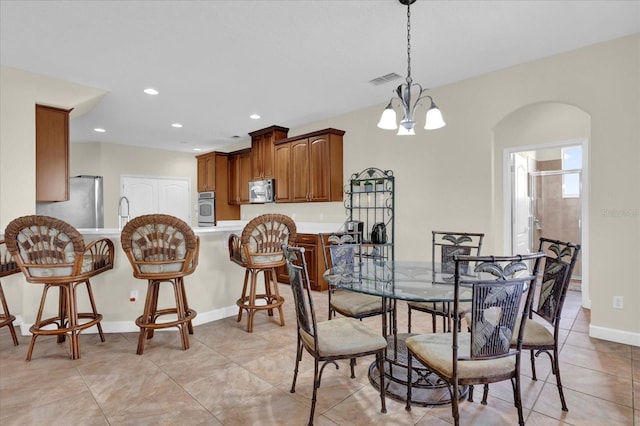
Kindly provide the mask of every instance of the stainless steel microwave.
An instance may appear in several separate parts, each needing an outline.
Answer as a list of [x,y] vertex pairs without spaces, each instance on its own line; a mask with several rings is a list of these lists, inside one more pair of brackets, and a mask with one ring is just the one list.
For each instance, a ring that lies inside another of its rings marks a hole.
[[275,201],[275,183],[274,179],[269,179],[265,180],[251,181],[248,186],[249,192],[249,199],[250,203],[267,203]]

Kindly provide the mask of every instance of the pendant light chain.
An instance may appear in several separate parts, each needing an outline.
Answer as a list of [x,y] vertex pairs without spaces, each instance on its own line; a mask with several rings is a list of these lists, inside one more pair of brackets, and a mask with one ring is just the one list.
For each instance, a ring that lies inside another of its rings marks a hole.
[[410,19],[411,15],[410,10],[410,1],[408,1],[407,4],[407,61],[407,81],[410,86],[412,81],[411,74],[411,46],[410,42],[411,42],[410,32],[411,28]]
[[[402,136],[407,135],[415,135],[414,129],[416,122],[414,117],[417,107],[422,105],[428,102],[428,107],[424,129],[429,130],[438,129],[446,125],[443,118],[440,110],[433,99],[428,93],[428,89],[417,83],[413,83],[411,75],[411,13],[410,6],[417,0],[398,0],[399,3],[407,6],[407,50],[407,75],[404,83],[397,86],[393,92],[394,96],[390,100],[383,112],[377,125],[380,129],[391,130],[398,129],[398,135]],[[403,116],[398,126],[393,103],[394,99],[399,101],[402,109]],[[411,98],[415,96],[415,101]]]

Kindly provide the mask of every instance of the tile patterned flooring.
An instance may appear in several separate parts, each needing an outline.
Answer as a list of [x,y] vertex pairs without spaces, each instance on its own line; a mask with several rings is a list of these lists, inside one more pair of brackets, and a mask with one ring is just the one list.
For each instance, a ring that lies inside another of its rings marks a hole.
[[[295,359],[295,320],[289,287],[281,284],[281,292],[286,298],[286,325],[282,327],[264,312],[256,314],[254,333],[245,333],[246,315],[240,323],[233,317],[195,327],[190,350],[181,351],[177,330],[158,332],[147,342],[144,355],[136,355],[137,333],[108,334],[103,344],[96,334],[81,335],[82,359],[72,361],[67,358],[68,344],[57,345],[53,338],[38,338],[31,363],[24,361],[30,339],[22,335],[19,346],[14,347],[6,326],[0,332],[0,422],[3,426],[44,424],[57,425],[304,425],[308,420],[313,374],[312,360],[305,352],[295,394],[289,393]],[[538,381],[531,381],[528,353],[523,357],[522,382],[525,421],[529,425],[640,425],[640,348],[594,339],[587,336],[590,311],[580,308],[580,292],[570,291],[565,307],[562,328],[561,372],[569,411],[563,413],[548,359],[542,355],[537,363]],[[450,406],[430,407],[414,406],[411,412],[405,411],[404,404],[387,398],[387,414],[381,414],[378,393],[368,382],[367,371],[372,358],[359,360],[355,379],[350,379],[348,362],[340,362],[337,370],[330,366],[325,370],[318,398],[315,425],[444,425],[453,423]],[[476,392],[475,402],[461,401],[461,425],[518,424],[510,383],[492,384],[488,406],[480,405],[481,389]],[[417,312],[414,317],[414,330],[430,331],[430,316]],[[315,293],[318,318],[326,318],[326,294]],[[406,306],[398,305],[399,329],[406,330]],[[380,328],[380,317],[365,320],[370,327]]]

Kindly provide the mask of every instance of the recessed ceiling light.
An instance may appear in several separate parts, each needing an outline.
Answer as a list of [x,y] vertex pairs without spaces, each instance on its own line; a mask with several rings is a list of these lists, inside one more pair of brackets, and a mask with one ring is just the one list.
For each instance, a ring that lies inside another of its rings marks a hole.
[[199,148],[194,148],[193,150],[197,152],[202,150]]
[[159,93],[156,89],[152,88],[146,88],[145,90],[144,88],[144,93],[148,94],[149,95],[158,95]]
[[182,124],[178,123],[173,123],[171,126],[175,128],[181,128],[183,127]]
[[103,133],[107,131],[103,128],[94,128],[94,131],[96,132]]
[[252,114],[251,113],[250,118],[256,120],[261,118],[262,117],[258,114],[254,114],[256,113]]

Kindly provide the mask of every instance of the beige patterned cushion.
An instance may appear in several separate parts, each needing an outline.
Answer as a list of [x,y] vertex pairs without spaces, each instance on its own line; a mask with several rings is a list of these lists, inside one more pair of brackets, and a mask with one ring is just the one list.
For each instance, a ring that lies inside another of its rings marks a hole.
[[[320,356],[349,355],[378,350],[387,346],[386,341],[382,335],[372,330],[360,321],[354,318],[339,318],[328,321],[325,321],[317,324],[318,341],[318,352]],[[314,349],[314,340],[312,336],[301,330],[301,336],[306,347],[313,351]]]
[[[172,241],[181,241],[175,248],[175,258],[168,259],[166,253],[161,253],[143,258],[142,245],[136,241],[147,241],[146,237],[144,233],[137,230],[132,233],[132,246],[134,257],[137,261],[154,262],[166,262],[162,264],[140,264],[140,271],[143,273],[152,273],[177,272],[181,270],[183,265],[187,250],[186,245],[186,240],[183,234],[177,230],[172,235]],[[165,224],[157,224],[159,234],[164,232],[167,227]],[[153,244],[157,244],[156,240]],[[144,230],[146,228],[139,228]]]
[[[532,320],[528,319],[525,324],[525,328],[523,338],[523,347],[528,346],[551,346],[555,345],[553,333],[542,324]],[[512,346],[516,344],[517,335],[514,336],[511,341]],[[520,326],[520,320],[518,319],[514,330],[518,330]]]
[[[406,345],[414,354],[417,359],[424,363],[428,360],[428,364],[437,373],[447,377],[452,377],[453,373],[452,348],[453,333],[436,333],[413,336],[406,339]],[[482,377],[489,377],[502,374],[508,374],[515,370],[515,355],[492,360],[473,361],[467,360],[458,362],[458,375],[459,379]],[[458,337],[459,346],[458,351],[458,356],[469,356],[471,333],[461,332]]]
[[331,295],[331,306],[340,313],[346,316],[356,316],[354,317],[381,312],[382,310],[382,300],[380,297],[348,291],[338,290]]
[[171,263],[148,265],[140,265],[140,271],[143,273],[155,273],[172,272],[176,272],[181,271],[184,262],[175,262]]
[[[409,304],[413,309],[443,312],[443,302],[409,302]],[[461,316],[467,314],[465,313],[470,312],[472,307],[470,302],[460,302],[459,307],[459,313]],[[451,303],[451,313],[453,313],[453,303]],[[446,307],[446,302],[444,302]]]
[[[288,233],[289,231],[285,224],[280,222],[267,222],[257,225],[256,227],[251,233],[251,238],[249,238],[249,250],[252,263],[257,264],[284,263],[284,257],[280,249],[281,244],[288,244],[289,237]],[[262,236],[270,233],[273,230],[277,230],[284,235],[283,240],[278,242],[276,251],[272,253],[263,253],[258,251],[258,241],[261,240]],[[241,253],[242,263],[248,263],[244,249]]]
[[[49,267],[36,267],[28,268],[31,276],[36,277],[55,277],[70,276],[72,272],[73,268],[68,266],[63,267],[55,267],[57,268]],[[94,263],[94,257],[89,254],[84,254],[81,272],[82,274],[90,272],[96,269],[96,263],[100,263],[99,261],[104,259],[101,257],[96,258]],[[66,254],[67,262],[72,263],[75,259],[75,253],[71,252]]]

